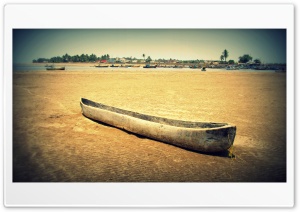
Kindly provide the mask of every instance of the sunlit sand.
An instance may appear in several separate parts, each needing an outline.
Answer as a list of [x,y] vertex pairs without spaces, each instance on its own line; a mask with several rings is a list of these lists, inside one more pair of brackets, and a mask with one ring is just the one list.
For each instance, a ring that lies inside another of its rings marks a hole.
[[[286,181],[286,73],[229,71],[211,72],[191,71],[167,71],[147,70],[140,68],[132,70],[67,71],[47,72],[14,72],[13,77],[13,181],[24,182],[282,182]],[[224,155],[211,155],[190,151],[146,138],[140,137],[106,125],[95,122],[83,116],[79,103],[81,97],[113,106],[146,114],[176,119],[194,121],[224,122],[236,125],[237,129],[233,152],[235,159]]]

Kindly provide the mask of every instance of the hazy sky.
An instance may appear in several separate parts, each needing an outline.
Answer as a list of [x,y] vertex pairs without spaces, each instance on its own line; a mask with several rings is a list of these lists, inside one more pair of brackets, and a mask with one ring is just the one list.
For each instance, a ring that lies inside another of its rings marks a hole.
[[43,58],[50,58],[56,56],[61,56],[67,53],[70,55],[95,54],[98,56],[108,54],[112,57],[130,57],[143,58],[142,55],[150,56],[153,59],[192,59],[219,60],[224,49],[227,49],[229,53],[227,60],[232,59],[238,62],[238,57],[249,53],[254,59],[258,58],[265,63],[286,63],[286,29],[13,29],[13,59],[14,63],[26,62],[30,62],[34,59]]

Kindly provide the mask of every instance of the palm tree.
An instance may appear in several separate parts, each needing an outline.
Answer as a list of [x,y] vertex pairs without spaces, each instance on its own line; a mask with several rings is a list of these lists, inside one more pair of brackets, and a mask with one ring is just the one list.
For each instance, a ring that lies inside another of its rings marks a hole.
[[226,63],[226,59],[229,55],[229,52],[225,49],[223,52],[223,55]]
[[224,60],[224,56],[223,53],[220,57],[220,60],[223,61]]
[[143,56],[145,62],[145,54],[141,55]]

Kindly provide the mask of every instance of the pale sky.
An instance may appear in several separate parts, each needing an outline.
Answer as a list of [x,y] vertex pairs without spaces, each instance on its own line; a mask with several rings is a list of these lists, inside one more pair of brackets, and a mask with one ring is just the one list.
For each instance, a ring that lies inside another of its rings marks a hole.
[[246,54],[250,54],[254,59],[258,58],[264,63],[286,63],[286,29],[13,29],[13,63],[30,63],[33,59],[44,58],[50,58],[56,56],[61,56],[67,53],[70,55],[95,54],[99,57],[100,55],[108,54],[112,57],[130,57],[143,58],[142,55],[150,56],[153,59],[175,59],[192,60],[196,59],[211,60],[219,60],[222,53],[226,48],[229,53],[227,61],[231,59],[238,61],[239,56]]

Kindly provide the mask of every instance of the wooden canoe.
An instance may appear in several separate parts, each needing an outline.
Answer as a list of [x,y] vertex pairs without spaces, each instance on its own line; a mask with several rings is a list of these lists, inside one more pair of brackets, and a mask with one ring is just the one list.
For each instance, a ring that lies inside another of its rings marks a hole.
[[148,115],[121,109],[94,102],[87,99],[82,98],[80,103],[83,115],[89,118],[130,132],[173,145],[186,149],[200,152],[211,153],[220,152],[228,150],[233,144],[236,132],[236,126],[225,123],[199,122],[176,120],[165,118]]
[[50,71],[51,70],[65,70],[65,67],[59,67],[49,66],[45,69],[48,70]]
[[152,65],[146,64],[148,65],[143,66],[143,68],[157,68],[157,65]]
[[107,68],[109,66],[107,65],[97,65],[94,67],[99,68]]

